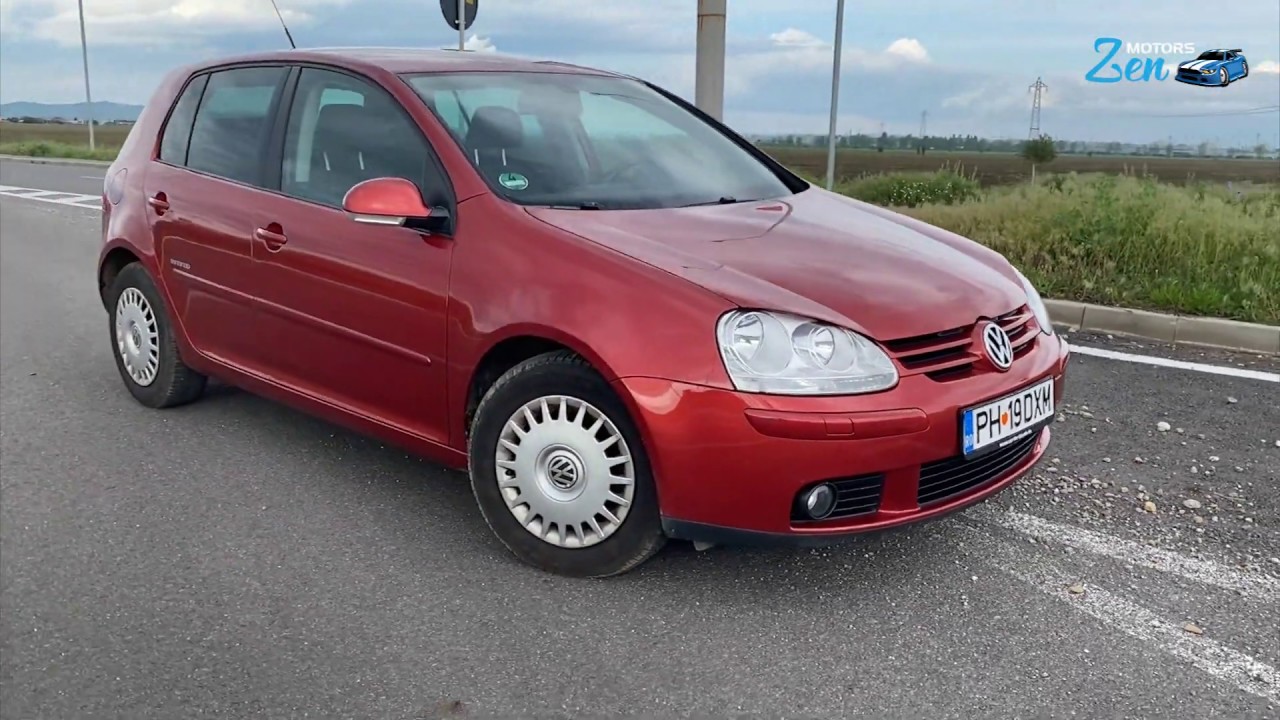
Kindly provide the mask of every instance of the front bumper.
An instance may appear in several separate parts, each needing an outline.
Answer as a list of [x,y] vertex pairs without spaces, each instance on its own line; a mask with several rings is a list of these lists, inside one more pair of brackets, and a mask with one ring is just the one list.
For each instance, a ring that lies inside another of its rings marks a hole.
[[1216,71],[1208,75],[1202,74],[1197,71],[1194,75],[1176,72],[1174,76],[1177,81],[1189,84],[1217,86],[1222,84],[1219,72]]
[[[920,375],[905,377],[892,391],[857,397],[778,397],[736,392],[652,378],[627,377],[614,382],[639,424],[656,481],[665,532],[671,537],[719,543],[767,543],[819,544],[857,533],[880,530],[940,517],[980,501],[1006,488],[1037,463],[1049,445],[1050,429],[1046,426],[1024,442],[1025,450],[995,468],[997,473],[950,495],[921,502],[921,469],[942,466],[961,453],[960,410],[1053,377],[1055,402],[1061,404],[1068,353],[1066,342],[1056,336],[1040,336],[1035,348],[1006,373],[990,372],[942,383]],[[881,475],[879,504],[861,515],[815,522],[792,519],[796,494],[817,482],[866,475]]]

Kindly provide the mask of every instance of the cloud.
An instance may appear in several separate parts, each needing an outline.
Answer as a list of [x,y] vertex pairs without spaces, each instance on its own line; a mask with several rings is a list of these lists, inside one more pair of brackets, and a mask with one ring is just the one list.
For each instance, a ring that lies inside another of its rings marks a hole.
[[497,48],[489,38],[472,34],[465,42],[463,46],[465,50],[480,52],[496,52]]
[[[169,46],[190,44],[195,39],[205,40],[230,33],[270,30],[279,27],[279,21],[269,3],[257,0],[96,0],[84,5],[86,31],[93,45]],[[66,47],[79,46],[79,16],[76,0],[5,0],[5,34],[24,35],[31,39],[45,40]],[[317,12],[327,7],[343,5],[349,0],[284,0],[279,3],[281,15],[291,27],[308,24],[314,21]]]
[[[922,111],[927,111],[930,131],[1025,136],[1031,100],[1027,87],[1039,74],[1050,84],[1043,121],[1046,133],[1108,139],[1205,136],[1276,138],[1276,115],[1242,115],[1239,110],[1280,103],[1279,11],[1275,0],[1237,0],[1233,14],[1200,17],[1115,10],[1114,0],[1016,2],[1020,13],[1000,14],[1014,0],[980,0],[976,3],[931,3],[927,11],[900,0],[863,0],[847,19],[840,100],[840,130],[917,132]],[[689,0],[484,0],[467,48],[577,63],[643,77],[690,99],[694,92],[696,5]],[[268,0],[84,0],[95,98],[141,103],[165,68],[239,52],[283,47],[284,38]],[[834,3],[729,0],[725,113],[742,130],[765,132],[823,131],[826,127],[832,65]],[[73,101],[82,92],[76,0],[0,0],[0,90],[7,100]],[[1195,40],[1229,36],[1233,47],[1248,47],[1255,78],[1219,92],[1165,82],[1105,84],[1083,83],[1083,75],[1097,58],[1092,51],[1097,13],[1105,10],[1124,40]],[[443,23],[437,2],[417,0],[277,0],[300,46],[379,45],[455,47],[457,34]],[[1191,114],[1222,113],[1211,121]],[[1259,18],[1242,26],[1238,17]]]
[[808,32],[794,28],[788,28],[780,32],[771,34],[770,38],[776,47],[793,47],[810,48],[826,46],[826,42]]
[[914,38],[901,38],[892,42],[884,52],[888,55],[912,62],[925,63],[930,61],[929,54],[920,41]]

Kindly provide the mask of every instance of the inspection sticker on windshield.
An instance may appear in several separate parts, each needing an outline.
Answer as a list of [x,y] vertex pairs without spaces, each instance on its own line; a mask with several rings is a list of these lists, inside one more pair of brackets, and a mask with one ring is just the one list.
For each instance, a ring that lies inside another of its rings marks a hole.
[[511,190],[525,190],[529,185],[529,181],[524,175],[517,173],[504,173],[499,176],[498,181],[504,188]]
[[1038,429],[1053,418],[1055,413],[1053,378],[999,399],[962,411],[963,452],[965,456],[1006,446],[1025,437]]

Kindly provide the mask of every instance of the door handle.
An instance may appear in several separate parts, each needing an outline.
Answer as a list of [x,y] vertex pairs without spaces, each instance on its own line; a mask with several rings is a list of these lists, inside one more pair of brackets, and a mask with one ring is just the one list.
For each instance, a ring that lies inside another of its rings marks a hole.
[[147,199],[148,204],[155,210],[157,214],[162,214],[170,209],[170,205],[167,200],[167,196],[162,191]]
[[272,223],[265,228],[260,227],[255,230],[254,235],[257,239],[263,242],[270,251],[279,251],[287,242],[287,237],[284,235],[282,227],[276,223]]

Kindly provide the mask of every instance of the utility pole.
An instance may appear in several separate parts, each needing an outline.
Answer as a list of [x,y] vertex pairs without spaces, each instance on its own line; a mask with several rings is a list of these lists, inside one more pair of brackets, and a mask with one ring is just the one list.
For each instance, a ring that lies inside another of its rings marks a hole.
[[95,150],[94,120],[90,87],[89,72],[83,3],[83,0],[78,0],[79,24],[82,47],[82,53],[86,99],[86,114],[89,132],[89,144],[90,150]]
[[696,76],[695,83],[695,106],[717,120],[722,120],[723,108],[725,64],[725,43],[727,0],[697,0]]
[[920,139],[919,150],[919,154],[925,154],[926,148],[927,122],[927,110],[923,110],[921,117]]
[[826,185],[828,190],[832,190],[834,186],[836,163],[836,132],[838,112],[840,69],[842,54],[842,45],[844,10],[845,0],[837,0],[836,24],[833,53],[833,64],[828,145],[828,156]]
[[1042,98],[1042,93],[1049,88],[1043,83],[1042,79],[1038,77],[1035,83],[1029,87],[1029,91],[1033,91],[1034,93],[1029,133],[1028,139],[1035,139],[1040,134]]

